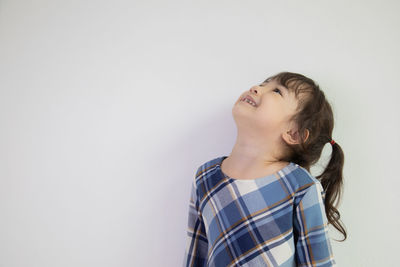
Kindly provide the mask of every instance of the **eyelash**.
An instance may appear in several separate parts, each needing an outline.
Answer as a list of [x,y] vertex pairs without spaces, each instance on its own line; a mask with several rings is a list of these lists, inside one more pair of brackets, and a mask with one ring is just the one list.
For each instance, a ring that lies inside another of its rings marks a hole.
[[273,90],[278,90],[280,95],[282,95],[281,91],[279,90],[281,89],[276,88]]
[[[280,89],[276,88],[273,90],[278,90],[280,95],[282,96],[282,93]],[[260,84],[261,87],[264,85]]]

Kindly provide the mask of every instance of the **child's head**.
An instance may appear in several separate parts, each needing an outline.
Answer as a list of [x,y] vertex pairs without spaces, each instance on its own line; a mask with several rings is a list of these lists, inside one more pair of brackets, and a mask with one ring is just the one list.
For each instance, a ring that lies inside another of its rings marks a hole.
[[[319,85],[311,79],[301,74],[289,72],[281,72],[268,78],[260,84],[254,86],[248,91],[242,94],[233,107],[232,113],[238,128],[238,133],[255,139],[262,140],[263,144],[267,143],[274,152],[274,156],[282,161],[294,162],[310,171],[310,167],[318,161],[325,145],[331,141],[334,122],[332,110],[330,105]],[[344,160],[344,155],[340,146],[336,142],[332,147],[332,156],[324,172],[318,176],[326,192],[325,203],[328,220],[346,237],[346,232],[338,221],[339,213],[333,204],[337,197],[339,203],[342,187],[342,172]],[[250,96],[256,105],[243,101],[246,96]]]
[[[330,105],[326,99],[324,93],[314,81],[300,74],[288,72],[282,72],[268,78],[260,84],[254,86],[249,90],[242,94],[235,104],[232,110],[233,115],[240,132],[251,132],[251,136],[265,140],[270,140],[270,145],[275,147],[274,151],[279,151],[279,155],[273,155],[284,161],[294,161],[307,169],[318,160],[325,144],[331,141],[332,137],[333,123],[333,115]],[[255,105],[242,100],[249,96],[253,99]]]

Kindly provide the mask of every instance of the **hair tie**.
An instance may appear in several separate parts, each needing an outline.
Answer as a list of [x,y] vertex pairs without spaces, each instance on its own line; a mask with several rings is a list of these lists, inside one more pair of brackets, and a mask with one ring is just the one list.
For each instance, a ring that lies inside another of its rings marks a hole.
[[335,141],[333,139],[330,141],[331,145],[335,144]]

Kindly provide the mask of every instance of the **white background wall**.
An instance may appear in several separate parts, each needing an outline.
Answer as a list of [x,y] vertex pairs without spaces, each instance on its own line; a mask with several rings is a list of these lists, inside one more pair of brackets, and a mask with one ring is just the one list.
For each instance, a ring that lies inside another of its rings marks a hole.
[[[332,104],[335,118],[334,138],[345,151],[345,188],[340,211],[349,236],[345,243],[331,241],[338,266],[398,266],[399,214],[399,98],[400,22],[398,1],[203,1],[44,1],[1,0],[0,7],[0,267],[129,266],[180,266],[184,252],[190,184],[197,167],[210,159],[230,153],[236,137],[236,128],[230,111],[241,93],[275,73],[285,71],[302,73],[316,81]],[[332,238],[341,239],[340,233],[331,227]],[[324,154],[331,155],[329,146]]]

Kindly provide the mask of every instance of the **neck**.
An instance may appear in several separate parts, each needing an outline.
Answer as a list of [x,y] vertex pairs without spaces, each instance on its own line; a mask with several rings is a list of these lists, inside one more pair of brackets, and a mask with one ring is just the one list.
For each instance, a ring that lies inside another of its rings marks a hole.
[[243,179],[256,177],[275,172],[288,164],[288,162],[282,161],[273,156],[274,154],[274,148],[266,144],[262,145],[248,141],[245,142],[238,139],[233,148],[231,153],[223,162],[221,166],[225,174],[231,177],[240,177]]

